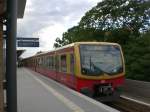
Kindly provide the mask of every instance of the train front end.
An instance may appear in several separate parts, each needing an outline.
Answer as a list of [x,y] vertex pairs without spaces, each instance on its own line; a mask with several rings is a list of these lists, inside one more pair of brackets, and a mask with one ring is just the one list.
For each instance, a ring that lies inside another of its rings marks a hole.
[[120,45],[113,43],[106,43],[94,42],[92,43],[84,42],[76,45],[76,55],[77,65],[76,69],[78,80],[77,87],[79,91],[90,96],[94,96],[94,97],[98,98],[103,101],[110,101],[115,100],[119,97],[121,88],[124,82],[124,78],[125,70],[123,54],[121,49]]

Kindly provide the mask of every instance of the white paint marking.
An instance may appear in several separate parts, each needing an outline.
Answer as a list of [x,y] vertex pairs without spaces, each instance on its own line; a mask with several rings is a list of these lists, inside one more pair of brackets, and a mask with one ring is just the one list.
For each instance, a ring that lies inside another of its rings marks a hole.
[[127,99],[131,101],[137,102],[137,103],[145,105],[150,107],[150,104],[146,103],[142,101],[137,100],[132,98],[126,97],[128,96],[121,95],[122,98]]
[[55,81],[40,74],[36,72],[33,73],[35,73],[41,77],[47,80],[50,80],[51,81],[57,85],[72,93],[73,94],[82,98],[95,105],[102,109],[107,110],[109,112],[121,112],[117,110],[108,106],[101,103],[91,98],[84,95],[69,88],[59,83],[58,83]]
[[46,89],[50,92],[57,98],[62,102],[68,107],[72,110],[74,111],[72,112],[84,112],[84,110],[82,109],[74,103],[66,98],[55,90],[50,86],[46,84],[41,80],[35,76],[33,75],[29,72],[28,73],[38,82]]

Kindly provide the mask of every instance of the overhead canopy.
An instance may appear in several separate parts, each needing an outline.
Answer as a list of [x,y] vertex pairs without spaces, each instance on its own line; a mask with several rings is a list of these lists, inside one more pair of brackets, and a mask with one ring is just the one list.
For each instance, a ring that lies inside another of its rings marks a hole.
[[4,12],[5,14],[6,8],[6,0],[0,0],[0,17],[3,16]]
[[[18,0],[18,6],[17,17],[19,18],[23,18],[25,9],[26,1],[27,0]],[[0,16],[4,14],[5,13],[7,9],[6,8],[7,4],[7,0],[0,0]]]
[[18,0],[18,18],[23,18],[25,9],[26,1],[27,0]]
[[17,50],[17,59],[20,57],[25,50]]

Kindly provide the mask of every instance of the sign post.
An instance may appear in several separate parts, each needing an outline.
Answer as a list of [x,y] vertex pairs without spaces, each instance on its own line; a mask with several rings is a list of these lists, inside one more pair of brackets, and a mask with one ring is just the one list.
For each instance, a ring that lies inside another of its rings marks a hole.
[[0,112],[4,112],[4,104],[3,106],[4,102],[4,97],[3,92],[4,94],[3,87],[3,81],[4,77],[3,68],[3,24],[0,24]]
[[6,89],[7,95],[6,93],[7,99],[7,110],[5,111],[10,112],[17,112],[17,84],[16,67],[16,38],[17,22],[17,0],[7,0],[7,15],[8,13],[7,22],[7,30],[6,47]]

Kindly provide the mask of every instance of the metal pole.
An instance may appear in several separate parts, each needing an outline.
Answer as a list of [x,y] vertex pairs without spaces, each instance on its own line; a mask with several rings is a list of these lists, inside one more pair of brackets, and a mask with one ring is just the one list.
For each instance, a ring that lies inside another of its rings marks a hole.
[[4,112],[4,96],[3,83],[4,76],[3,69],[4,68],[3,65],[4,67],[3,62],[3,24],[0,23],[0,112]]
[[6,77],[7,85],[6,83],[7,95],[7,112],[17,112],[17,92],[16,75],[16,38],[17,16],[17,0],[7,0],[7,12],[8,16],[7,21],[7,29],[6,46]]

